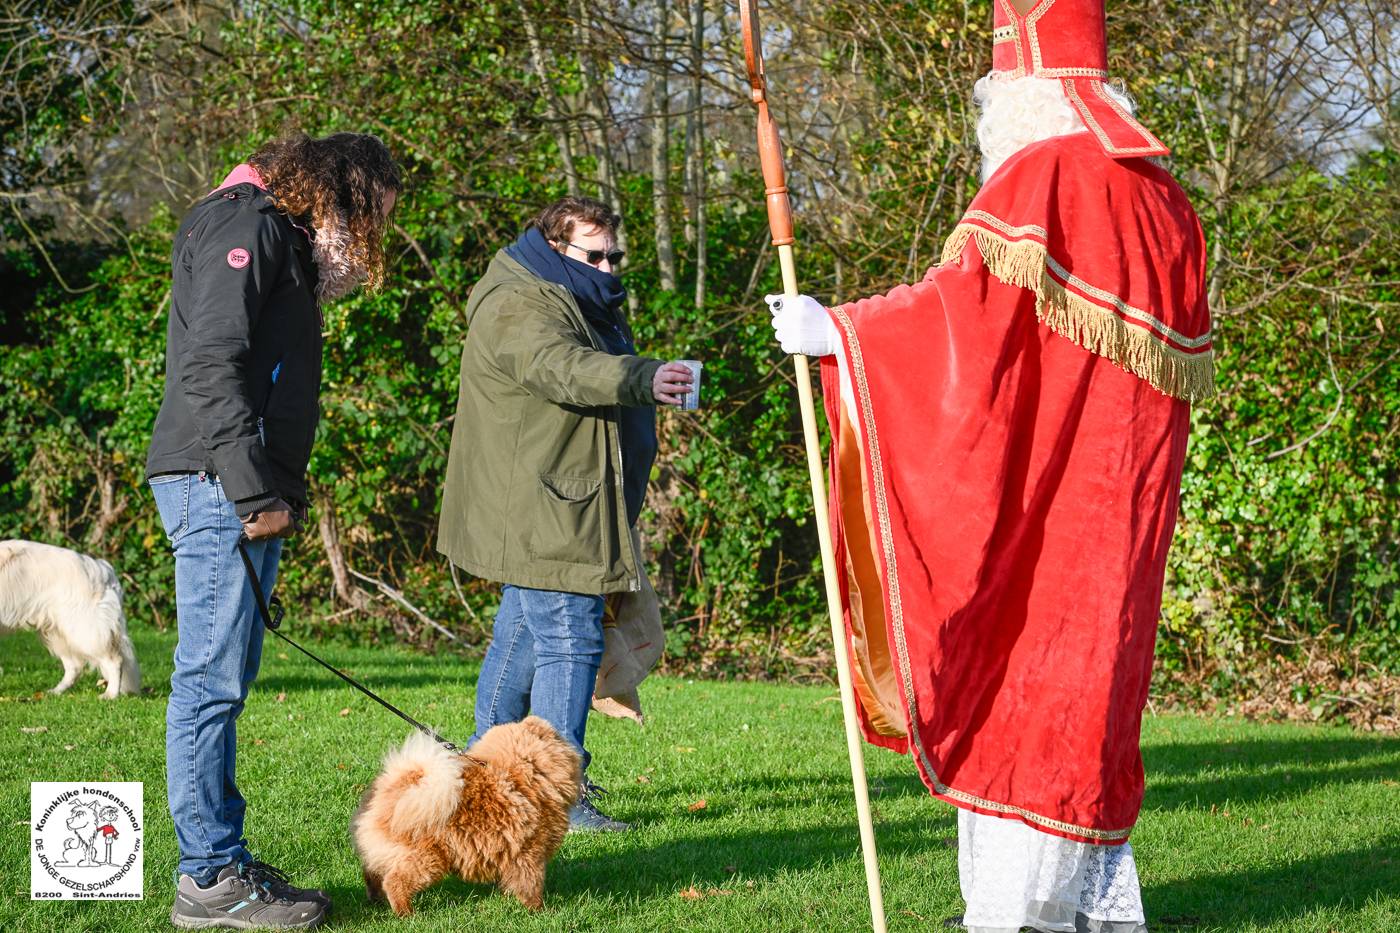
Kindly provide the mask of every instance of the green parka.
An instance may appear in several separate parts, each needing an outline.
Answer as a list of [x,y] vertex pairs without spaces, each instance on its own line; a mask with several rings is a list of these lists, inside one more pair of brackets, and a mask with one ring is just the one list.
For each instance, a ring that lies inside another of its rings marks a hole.
[[655,405],[651,385],[662,360],[607,353],[567,289],[542,279],[500,250],[472,292],[466,310],[468,329],[460,367],[460,384],[436,547],[459,567],[475,576],[524,587],[592,594],[639,590],[641,574],[624,503],[619,425],[619,406]]

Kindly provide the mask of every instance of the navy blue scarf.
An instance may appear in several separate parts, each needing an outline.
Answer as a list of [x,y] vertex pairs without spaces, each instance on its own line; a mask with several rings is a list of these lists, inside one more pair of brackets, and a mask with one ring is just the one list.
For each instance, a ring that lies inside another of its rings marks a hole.
[[[632,343],[626,339],[619,323],[620,309],[626,297],[626,291],[618,276],[604,272],[585,262],[572,258],[555,251],[537,228],[531,227],[506,249],[507,254],[524,265],[540,278],[564,286],[574,297],[584,315],[603,337],[611,353],[635,353]],[[624,349],[614,347],[619,339],[626,345]]]

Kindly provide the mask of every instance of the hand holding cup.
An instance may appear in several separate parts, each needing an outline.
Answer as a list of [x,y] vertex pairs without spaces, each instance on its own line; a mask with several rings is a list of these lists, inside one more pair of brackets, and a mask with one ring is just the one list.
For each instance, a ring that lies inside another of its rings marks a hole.
[[682,363],[669,362],[659,368],[654,378],[652,387],[655,400],[661,404],[677,407],[682,405],[687,394],[693,390],[694,378],[691,369]]

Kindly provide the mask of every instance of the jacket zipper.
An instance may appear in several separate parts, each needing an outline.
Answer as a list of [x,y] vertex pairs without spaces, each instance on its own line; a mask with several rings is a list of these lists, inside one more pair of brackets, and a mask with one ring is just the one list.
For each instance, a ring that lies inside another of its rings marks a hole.
[[275,387],[283,361],[279,359],[271,372],[270,385],[267,395],[256,419],[257,428],[262,445],[266,447],[264,424],[264,416],[270,405],[272,393]]

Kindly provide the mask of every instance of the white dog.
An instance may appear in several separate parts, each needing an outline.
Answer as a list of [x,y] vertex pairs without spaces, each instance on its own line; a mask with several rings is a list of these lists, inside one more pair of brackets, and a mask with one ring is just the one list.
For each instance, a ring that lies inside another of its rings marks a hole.
[[50,692],[58,694],[69,688],[89,664],[96,666],[107,683],[103,698],[112,699],[120,693],[137,693],[140,689],[140,671],[127,630],[122,604],[122,589],[110,563],[55,546],[20,540],[0,541],[0,634],[24,628],[34,629],[50,652],[63,663],[64,677]]

